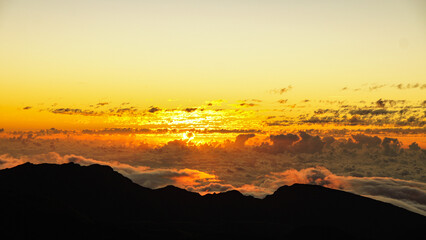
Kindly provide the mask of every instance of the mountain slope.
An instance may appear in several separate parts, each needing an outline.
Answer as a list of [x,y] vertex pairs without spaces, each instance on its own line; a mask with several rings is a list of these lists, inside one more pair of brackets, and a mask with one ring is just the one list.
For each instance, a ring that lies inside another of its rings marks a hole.
[[327,239],[373,239],[382,238],[393,239],[414,237],[422,233],[426,226],[426,218],[395,206],[346,192],[330,189],[319,186],[297,184],[280,188],[273,194],[263,199],[258,199],[233,191],[217,194],[208,194],[204,196],[171,186],[160,189],[153,190],[139,186],[107,166],[93,165],[86,167],[71,163],[62,165],[48,164],[35,165],[27,163],[14,168],[0,170],[0,203],[1,217],[0,234],[10,239],[33,239],[37,236],[46,238],[77,239],[149,238],[200,239],[255,237],[262,239],[285,237],[302,239],[306,238]]

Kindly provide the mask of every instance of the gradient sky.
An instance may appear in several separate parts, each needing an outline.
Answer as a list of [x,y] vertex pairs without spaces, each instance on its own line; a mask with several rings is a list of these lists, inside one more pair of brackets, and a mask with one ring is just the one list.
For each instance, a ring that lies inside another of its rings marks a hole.
[[[0,126],[8,130],[28,130],[54,127],[70,129],[147,126],[146,122],[155,121],[149,118],[142,123],[126,118],[98,117],[67,114],[53,114],[54,109],[65,108],[87,110],[92,105],[103,102],[116,109],[126,102],[138,109],[149,109],[150,105],[164,109],[184,109],[190,107],[203,108],[209,101],[224,100],[217,108],[232,110],[248,99],[262,100],[240,111],[260,121],[252,121],[253,128],[261,128],[265,118],[283,111],[289,116],[296,117],[323,107],[319,101],[343,101],[347,104],[375,102],[380,99],[406,100],[405,106],[420,106],[424,100],[426,72],[426,4],[422,0],[350,1],[271,1],[171,1],[93,0],[59,1],[1,0],[0,5],[0,113]],[[310,105],[296,113],[284,110],[306,99],[310,100]],[[241,113],[225,112],[220,118],[240,117]],[[290,87],[291,91],[279,94],[280,89]],[[281,99],[287,99],[288,105],[276,103]],[[228,126],[238,128],[238,121]],[[182,119],[189,116],[177,113]],[[155,119],[164,119],[162,114]]]
[[171,184],[194,192],[205,193],[238,190],[245,194],[261,197],[271,193],[281,186],[296,183],[318,184],[367,196],[415,211],[426,216],[426,41],[426,0],[296,0],[217,0],[213,1],[171,0],[144,1],[136,0],[0,0],[0,169],[12,167],[26,162],[51,163],[107,164],[142,186],[157,188]]

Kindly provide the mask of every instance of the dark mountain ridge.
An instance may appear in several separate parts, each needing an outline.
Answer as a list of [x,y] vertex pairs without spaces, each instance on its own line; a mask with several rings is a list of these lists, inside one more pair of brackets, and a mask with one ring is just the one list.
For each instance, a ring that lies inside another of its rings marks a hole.
[[10,239],[36,239],[40,238],[79,239],[107,239],[126,238],[139,239],[164,238],[183,239],[244,238],[274,239],[279,238],[302,239],[315,237],[317,239],[408,239],[423,235],[426,228],[426,217],[392,205],[350,193],[313,185],[296,184],[279,188],[275,193],[262,199],[242,195],[239,191],[230,191],[225,193],[201,195],[172,186],[154,190],[140,186],[107,166],[98,165],[82,166],[72,163],[59,165],[53,164],[35,164],[27,163],[10,169],[0,170],[0,205],[1,215],[0,235]]

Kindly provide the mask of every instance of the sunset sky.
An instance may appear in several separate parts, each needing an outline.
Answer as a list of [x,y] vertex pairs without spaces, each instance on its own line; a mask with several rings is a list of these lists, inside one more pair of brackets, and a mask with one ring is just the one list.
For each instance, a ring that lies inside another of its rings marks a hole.
[[[298,122],[301,115],[308,114],[308,120],[317,109],[375,108],[378,100],[405,100],[392,107],[409,109],[408,114],[379,114],[395,120],[386,122],[392,125],[413,116],[417,117],[415,127],[424,127],[424,96],[426,88],[426,4],[422,1],[285,1],[36,1],[6,1],[0,4],[0,76],[2,93],[0,97],[0,126],[8,130],[33,130],[53,127],[63,129],[100,129],[108,127],[174,128],[185,127],[204,128],[263,129],[270,123],[286,119]],[[155,113],[148,112],[151,106],[162,110]],[[411,113],[411,107],[417,107],[418,113]],[[191,113],[179,110],[197,108]],[[362,124],[375,124],[371,119]]]
[[[282,183],[312,182],[309,174],[321,173],[325,178],[343,181],[387,181],[391,178],[421,190],[426,197],[425,153],[426,139],[426,2],[422,0],[327,0],[323,1],[251,0],[182,1],[90,0],[59,1],[51,0],[0,0],[0,168],[10,167],[27,161],[60,163],[68,161],[109,164],[139,183],[153,188],[173,184],[193,191],[204,192],[237,189],[245,193],[264,196]],[[409,206],[426,216],[426,204]],[[352,186],[345,189],[364,195],[375,195]],[[344,185],[328,184],[339,189]],[[388,199],[387,194],[375,198]]]

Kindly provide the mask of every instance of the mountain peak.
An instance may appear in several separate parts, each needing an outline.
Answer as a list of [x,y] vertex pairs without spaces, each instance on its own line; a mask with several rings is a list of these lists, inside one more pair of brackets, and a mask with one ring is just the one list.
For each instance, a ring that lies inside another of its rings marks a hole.
[[264,238],[291,237],[300,226],[307,228],[303,232],[315,229],[330,231],[363,238],[363,234],[368,233],[372,238],[395,237],[393,236],[412,238],[406,235],[422,232],[426,224],[425,217],[388,204],[350,193],[326,188],[321,186],[297,184],[280,187],[274,194],[262,199],[245,196],[235,190],[217,194],[208,194],[204,196],[171,185],[155,190],[145,188],[134,183],[108,166],[97,165],[83,166],[73,163],[59,165],[53,164],[26,164],[9,169],[0,170],[0,205],[2,212],[2,217],[6,222],[0,222],[0,234],[20,232],[31,234],[39,232],[41,237],[52,232],[52,228],[47,226],[55,226],[60,230],[63,225],[57,223],[67,222],[70,229],[80,235],[74,238],[80,238],[88,233],[101,234],[102,238],[123,238],[122,234],[138,238],[169,237],[188,238],[189,234],[193,236],[200,236],[238,238],[239,236]]

